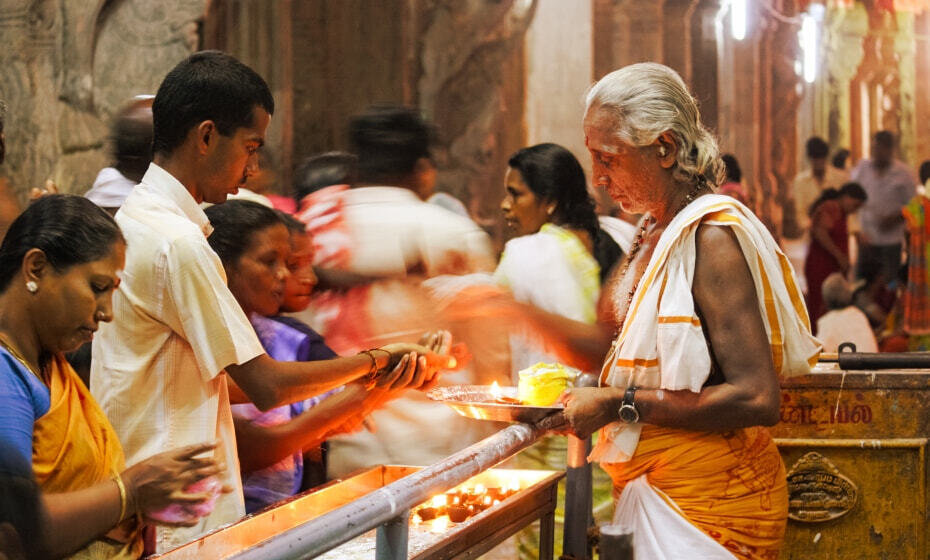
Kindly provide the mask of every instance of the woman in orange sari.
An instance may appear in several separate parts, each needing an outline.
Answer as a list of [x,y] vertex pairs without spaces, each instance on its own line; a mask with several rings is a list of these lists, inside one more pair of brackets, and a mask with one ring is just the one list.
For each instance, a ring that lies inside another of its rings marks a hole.
[[184,492],[187,486],[225,470],[211,457],[199,457],[213,449],[213,443],[194,445],[163,453],[126,469],[122,449],[111,424],[62,354],[90,340],[99,323],[112,320],[111,294],[118,285],[126,244],[113,218],[81,196],[51,195],[34,202],[11,226],[0,247],[0,442],[30,464],[41,492],[44,517],[40,540],[41,554],[56,557],[70,555],[77,558],[138,558],[142,553],[141,524],[171,505],[194,509],[210,498],[208,494]]

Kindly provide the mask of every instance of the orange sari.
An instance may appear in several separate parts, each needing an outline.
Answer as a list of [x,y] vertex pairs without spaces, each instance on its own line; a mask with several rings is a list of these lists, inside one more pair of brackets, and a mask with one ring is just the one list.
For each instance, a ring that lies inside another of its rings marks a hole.
[[782,542],[787,520],[788,500],[785,469],[777,449],[767,429],[763,427],[746,428],[722,433],[700,432],[644,425],[636,452],[628,463],[601,463],[601,467],[613,478],[615,495],[619,496],[627,483],[645,474],[649,483],[671,499],[686,519],[740,559],[777,559]]
[[[44,493],[63,493],[84,489],[109,479],[124,469],[124,454],[114,429],[84,384],[61,354],[53,358],[49,368],[50,407],[48,412],[35,422],[33,434],[33,469],[37,481]],[[75,554],[71,558],[138,558],[142,551],[141,533],[137,520],[129,519]]]

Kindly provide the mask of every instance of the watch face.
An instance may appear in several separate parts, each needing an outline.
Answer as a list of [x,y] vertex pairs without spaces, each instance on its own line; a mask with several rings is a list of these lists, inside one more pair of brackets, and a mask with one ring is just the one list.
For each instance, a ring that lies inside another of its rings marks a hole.
[[628,423],[636,423],[639,419],[639,414],[633,405],[626,404],[620,407],[619,412],[619,416],[622,421]]

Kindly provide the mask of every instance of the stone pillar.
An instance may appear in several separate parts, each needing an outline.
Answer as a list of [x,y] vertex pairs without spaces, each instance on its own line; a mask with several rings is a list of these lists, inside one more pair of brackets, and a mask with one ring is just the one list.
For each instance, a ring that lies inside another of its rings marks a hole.
[[[583,139],[582,123],[584,107],[584,94],[593,82],[592,39],[591,29],[592,21],[591,5],[581,2],[572,5],[573,9],[567,10],[563,0],[539,0],[537,10],[526,36],[526,111],[527,145],[543,142],[555,142],[572,151],[589,172],[590,163]],[[559,72],[553,72],[553,68],[559,68]]]
[[854,110],[851,106],[850,87],[864,56],[862,41],[868,30],[868,20],[864,9],[860,4],[851,9],[829,9],[824,32],[824,44],[825,50],[823,71],[826,93],[827,141],[833,149],[848,148],[852,145],[851,115]]
[[916,141],[915,146],[915,162],[920,162],[930,159],[930,96],[926,88],[930,81],[930,11],[925,11],[916,18],[915,25],[915,42],[916,46],[915,69],[915,81],[918,86],[918,94],[915,100],[915,121],[916,125],[915,134]]
[[919,95],[926,97],[930,94],[926,89],[930,83],[924,81],[919,88],[916,78],[916,64],[915,17],[913,12],[901,10],[897,12],[894,22],[896,30],[892,40],[894,64],[897,76],[897,114],[889,115],[889,120],[894,120],[899,134],[899,157],[913,167],[918,166],[916,139],[916,100]]
[[692,92],[699,104],[704,124],[714,131],[718,131],[718,50],[715,21],[720,8],[720,0],[700,0],[694,9],[691,21],[691,36],[692,78],[690,84]]
[[762,69],[759,53],[760,34],[755,29],[762,14],[750,2],[746,20],[751,23],[744,40],[735,40],[730,33],[729,16],[722,21],[721,32],[718,36],[718,101],[717,130],[721,151],[731,153],[738,159],[743,175],[743,181],[749,189],[753,203],[759,183],[757,173],[759,153],[759,116],[760,99],[759,80]]
[[324,0],[292,3],[292,34],[293,71],[294,161],[319,152],[347,148],[346,119],[376,102],[416,105],[436,125],[438,139],[434,155],[439,170],[437,188],[458,196],[468,205],[474,217],[492,232],[500,233],[500,201],[507,156],[526,143],[526,131],[524,118],[525,36],[536,10],[536,1],[460,2],[456,0],[389,0],[381,3],[358,0]]
[[595,78],[599,78],[613,70],[636,62],[651,61],[663,62],[664,18],[663,7],[665,0],[653,0],[646,2],[638,0],[594,0],[594,26]]
[[[767,15],[760,23],[760,56],[762,71],[760,78],[760,93],[761,103],[758,118],[760,122],[760,174],[763,199],[759,215],[773,230],[776,235],[781,235],[786,224],[793,225],[793,221],[784,212],[792,180],[797,171],[796,156],[799,148],[797,138],[797,116],[801,91],[800,80],[795,71],[795,65],[798,55],[797,27]],[[773,3],[773,7],[782,13],[791,16],[797,14],[796,0],[780,0]]]
[[515,0],[487,3],[467,3],[449,0],[418,12],[417,64],[421,71],[415,87],[419,105],[436,123],[441,141],[438,150],[439,172],[438,187],[459,197],[466,202],[472,216],[499,239],[502,235],[499,205],[503,194],[503,176],[508,155],[526,144],[527,134],[525,114],[527,62],[526,51],[527,31],[538,9],[538,3]]
[[279,194],[289,195],[293,166],[293,128],[294,124],[293,95],[292,0],[278,0],[271,2],[260,0],[212,0],[204,25],[204,48],[222,50],[233,55],[252,68],[264,78],[272,91],[275,102],[275,111],[266,135],[266,152],[268,156],[263,162],[277,176],[276,189]]
[[662,41],[664,58],[663,63],[676,70],[689,85],[692,81],[693,66],[692,55],[692,29],[691,24],[694,12],[700,0],[665,0],[663,15],[663,37]]

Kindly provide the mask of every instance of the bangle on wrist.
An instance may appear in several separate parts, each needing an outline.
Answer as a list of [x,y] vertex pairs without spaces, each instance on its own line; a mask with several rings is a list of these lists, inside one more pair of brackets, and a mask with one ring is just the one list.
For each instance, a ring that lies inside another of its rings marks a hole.
[[[375,352],[382,352],[386,354],[387,358],[384,368],[379,368],[379,370],[386,370],[390,365],[393,356],[390,351],[386,350],[382,348],[378,347],[379,348],[374,348],[369,350],[372,354]],[[375,359],[376,365],[377,363],[377,359]]]
[[363,377],[363,382],[366,389],[370,391],[374,387],[377,377],[377,362],[371,350],[361,350],[358,355],[364,354],[369,358],[370,362],[369,370]]
[[369,391],[375,387],[380,374],[383,370],[378,367],[377,360],[374,353],[378,351],[385,352],[388,356],[388,365],[392,356],[390,352],[381,348],[374,348],[360,351],[359,354],[365,354],[370,360],[370,365],[368,373],[364,376],[364,387]]
[[119,473],[117,473],[112,477],[118,488],[120,500],[120,512],[117,524],[120,523],[125,519],[127,510],[128,502],[127,491],[125,486]]

